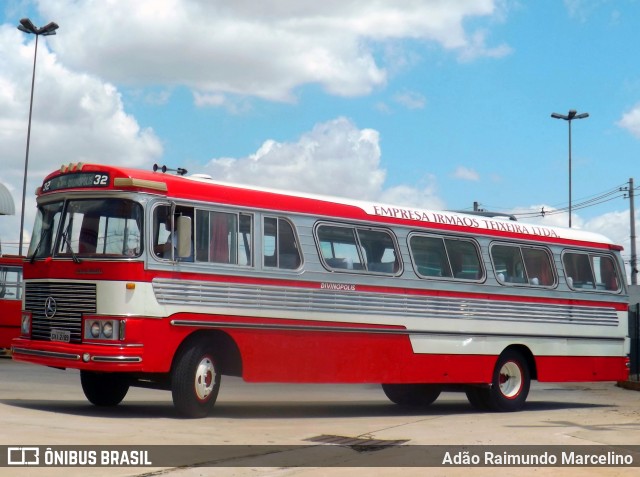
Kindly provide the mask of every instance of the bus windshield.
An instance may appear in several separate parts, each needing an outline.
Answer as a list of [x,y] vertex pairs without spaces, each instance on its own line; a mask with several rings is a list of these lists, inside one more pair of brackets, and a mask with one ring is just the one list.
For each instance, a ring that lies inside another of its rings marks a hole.
[[77,199],[65,201],[46,203],[39,206],[29,250],[28,257],[34,259],[52,256],[59,257],[70,257],[77,261],[81,257],[128,258],[140,256],[142,252],[143,209],[141,205],[133,201],[125,199]]

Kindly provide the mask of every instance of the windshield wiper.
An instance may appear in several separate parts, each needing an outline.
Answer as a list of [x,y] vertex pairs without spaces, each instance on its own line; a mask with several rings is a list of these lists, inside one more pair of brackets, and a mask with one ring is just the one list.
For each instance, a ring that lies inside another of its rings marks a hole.
[[69,250],[69,251],[72,256],[74,262],[77,263],[81,263],[81,261],[77,256],[73,249],[70,239],[69,239],[67,231],[66,231],[62,233],[62,237]]
[[41,245],[43,242],[44,237],[42,235],[36,247],[35,248],[33,253],[30,258],[30,263],[33,264],[34,262]]

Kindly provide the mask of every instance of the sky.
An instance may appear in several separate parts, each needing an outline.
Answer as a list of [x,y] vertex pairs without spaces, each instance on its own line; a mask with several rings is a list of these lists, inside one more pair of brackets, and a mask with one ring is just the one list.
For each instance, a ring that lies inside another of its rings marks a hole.
[[472,210],[475,201],[481,209],[517,215],[520,221],[565,226],[569,225],[569,122],[551,118],[551,113],[588,112],[590,117],[571,122],[572,227],[604,234],[625,247],[624,258],[630,259],[630,202],[627,189],[640,161],[640,62],[635,61],[635,48],[640,42],[640,0],[259,0],[5,0],[0,3],[0,180],[14,197],[16,215],[0,217],[0,236],[3,254],[18,254],[19,233],[35,38],[16,29],[21,18],[29,17],[37,27],[54,21],[60,26],[55,36],[39,37],[38,44],[27,179],[24,238],[26,251],[36,210],[34,191],[48,173],[70,162],[102,163],[151,169],[154,163],[211,175],[218,180],[433,209]]

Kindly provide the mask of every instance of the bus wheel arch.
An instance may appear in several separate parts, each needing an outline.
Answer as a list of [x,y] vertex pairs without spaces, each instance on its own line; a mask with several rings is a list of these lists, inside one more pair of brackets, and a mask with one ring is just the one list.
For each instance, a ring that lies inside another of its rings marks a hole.
[[529,371],[529,375],[531,380],[538,380],[537,370],[535,358],[533,354],[527,346],[520,344],[517,345],[511,345],[506,348],[501,355],[508,350],[512,350],[518,352],[524,359],[526,363],[527,367]]
[[537,379],[537,373],[534,357],[529,348],[523,345],[511,345],[503,350],[497,359],[492,374],[491,382],[487,385],[471,385],[467,387],[466,394],[469,401],[474,408],[483,411],[512,412],[521,410],[524,406],[530,389],[531,379]]
[[199,418],[207,416],[214,407],[220,387],[222,374],[235,374],[241,372],[240,354],[236,344],[226,333],[216,330],[195,332],[185,339],[178,349],[174,357],[171,369],[171,389],[174,405],[182,416],[192,418]]
[[192,333],[184,339],[178,348],[173,358],[171,369],[173,370],[176,364],[176,359],[179,355],[186,348],[194,346],[199,342],[203,342],[209,345],[215,355],[219,369],[220,374],[241,377],[243,368],[241,354],[238,346],[232,337],[222,330],[199,330]]

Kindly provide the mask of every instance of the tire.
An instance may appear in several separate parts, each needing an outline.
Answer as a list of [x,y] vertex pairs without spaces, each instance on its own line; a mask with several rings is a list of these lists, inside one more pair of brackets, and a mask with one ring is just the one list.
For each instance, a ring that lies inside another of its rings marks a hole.
[[199,418],[206,417],[211,411],[216,401],[220,386],[221,377],[216,359],[205,343],[201,341],[184,348],[177,357],[171,375],[171,389],[174,406],[182,416],[190,418]]
[[81,370],[80,375],[81,383],[83,391],[88,401],[97,406],[106,407],[116,406],[124,399],[129,389],[129,382],[125,375],[118,373],[100,373]]
[[530,389],[530,375],[528,365],[522,354],[514,350],[506,350],[499,357],[494,370],[491,386],[487,392],[487,402],[491,410],[502,412],[511,412],[520,410],[523,408]]
[[491,409],[490,400],[490,392],[489,388],[473,387],[469,387],[466,391],[466,395],[469,402],[474,408],[480,411],[486,411]]
[[439,397],[441,390],[440,386],[429,384],[382,384],[382,388],[385,394],[392,402],[401,406],[412,407],[425,407],[430,405]]

